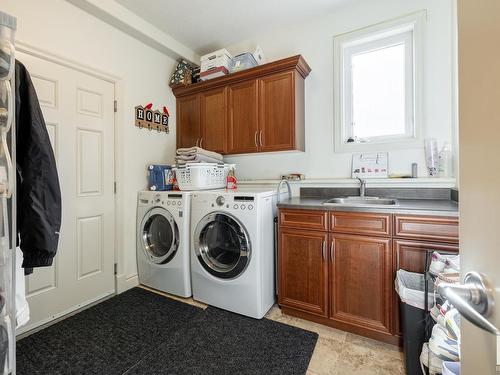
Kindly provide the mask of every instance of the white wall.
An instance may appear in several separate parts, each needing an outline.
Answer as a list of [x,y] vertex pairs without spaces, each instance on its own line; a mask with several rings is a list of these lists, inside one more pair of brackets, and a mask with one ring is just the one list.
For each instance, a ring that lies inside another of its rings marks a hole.
[[[410,1],[392,0],[365,1],[356,2],[322,18],[306,23],[258,36],[227,48],[234,54],[253,50],[256,45],[260,45],[269,61],[275,60],[297,54],[302,54],[313,70],[306,80],[306,152],[273,153],[239,156],[228,158],[229,162],[238,163],[238,175],[240,179],[268,179],[277,178],[282,174],[296,172],[305,174],[309,178],[344,178],[350,176],[351,154],[334,152],[333,104],[333,36],[381,22],[426,8],[428,15],[424,35],[424,117],[424,137],[437,137],[441,148],[442,141],[452,142],[453,99],[452,78],[453,57],[452,40],[452,0],[414,0]],[[411,162],[419,163],[419,176],[425,176],[425,160],[423,148],[389,151],[389,172],[411,172]]]
[[[227,158],[238,165],[239,177],[245,179],[277,178],[282,173],[301,172],[312,178],[349,177],[351,155],[333,153],[333,35],[345,32],[425,8],[428,12],[425,42],[426,46],[424,95],[425,101],[425,136],[438,138],[439,142],[452,139],[452,103],[451,0],[425,1],[376,0],[357,3],[315,21],[256,37],[228,48],[234,53],[250,50],[257,44],[261,45],[269,61],[300,53],[304,55],[313,71],[306,81],[306,152],[274,153]],[[119,152],[117,163],[118,199],[118,235],[117,249],[119,273],[129,277],[136,274],[135,248],[136,192],[146,186],[146,166],[149,162],[171,163],[175,150],[175,126],[171,126],[170,135],[152,133],[133,127],[133,106],[152,101],[156,107],[165,104],[172,110],[171,125],[175,124],[175,100],[167,83],[175,62],[170,58],[62,0],[2,0],[1,10],[18,17],[18,40],[111,74],[121,78],[118,123],[116,143]],[[391,171],[409,171],[412,161],[418,162],[420,173],[424,173],[424,154],[422,149],[390,152]]]
[[1,10],[18,17],[17,40],[122,78],[118,112],[122,121],[118,123],[115,143],[119,153],[117,162],[118,200],[118,226],[119,234],[116,246],[120,272],[127,276],[136,275],[135,245],[136,235],[136,202],[137,192],[146,187],[146,165],[151,162],[170,163],[175,150],[175,127],[171,128],[171,134],[159,134],[138,129],[134,125],[134,106],[151,102],[156,106],[168,105],[172,114],[171,123],[175,125],[175,100],[167,83],[175,63],[172,59],[97,19],[63,0],[2,0]]

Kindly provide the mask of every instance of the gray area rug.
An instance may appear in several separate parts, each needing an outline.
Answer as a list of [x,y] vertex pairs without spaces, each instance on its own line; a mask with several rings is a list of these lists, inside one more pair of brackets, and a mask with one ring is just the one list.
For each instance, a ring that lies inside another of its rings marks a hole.
[[317,340],[317,334],[266,319],[257,320],[210,307],[204,310],[159,295],[140,288],[134,288],[25,338],[17,342],[17,374],[118,374],[305,374]]

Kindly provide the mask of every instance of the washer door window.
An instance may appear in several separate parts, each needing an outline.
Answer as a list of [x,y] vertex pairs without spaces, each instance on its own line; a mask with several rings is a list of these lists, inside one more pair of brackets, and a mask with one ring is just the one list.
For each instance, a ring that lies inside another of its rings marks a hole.
[[205,216],[198,224],[195,232],[194,243],[194,251],[201,265],[211,274],[217,277],[227,279],[235,278],[244,272],[249,263],[251,252],[250,240],[247,231],[239,221],[234,217],[228,214],[222,213],[212,213]]
[[166,210],[162,208],[152,208],[145,216],[142,222],[142,239],[143,249],[146,256],[151,262],[158,264],[163,264],[169,262],[174,256],[177,251],[179,243],[179,233],[177,225],[172,215]]

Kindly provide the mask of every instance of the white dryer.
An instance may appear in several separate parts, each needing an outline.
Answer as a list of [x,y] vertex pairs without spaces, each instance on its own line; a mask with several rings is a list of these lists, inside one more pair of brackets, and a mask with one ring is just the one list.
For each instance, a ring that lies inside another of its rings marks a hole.
[[276,194],[275,190],[247,188],[235,190],[194,192],[192,197],[191,224],[192,235],[191,266],[193,298],[201,302],[254,318],[262,318],[274,303],[274,225],[273,221],[276,210]]
[[162,192],[142,191],[138,195],[137,222],[137,258],[139,282],[144,285],[161,291],[183,297],[190,297],[192,294],[191,290],[189,254],[190,250],[190,212],[191,192],[166,191]]

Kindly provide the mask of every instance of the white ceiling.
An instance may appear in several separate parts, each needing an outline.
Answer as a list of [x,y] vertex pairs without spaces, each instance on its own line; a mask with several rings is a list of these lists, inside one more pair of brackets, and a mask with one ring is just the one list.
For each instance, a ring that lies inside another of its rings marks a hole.
[[351,0],[211,0],[150,0],[146,1],[132,0],[114,0],[196,52],[201,54],[248,39],[258,34],[317,17],[338,7]]

